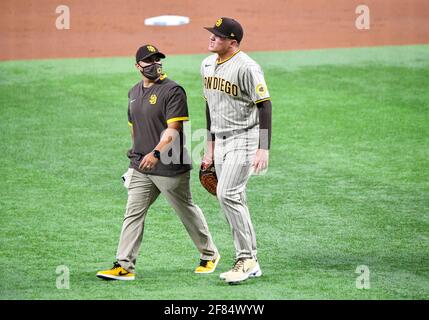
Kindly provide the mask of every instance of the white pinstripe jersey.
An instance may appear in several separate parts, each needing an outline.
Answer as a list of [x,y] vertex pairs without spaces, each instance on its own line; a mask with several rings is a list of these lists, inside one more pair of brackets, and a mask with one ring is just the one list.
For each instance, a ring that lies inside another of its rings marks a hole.
[[209,107],[211,120],[211,126],[210,131],[215,134],[229,132],[233,130],[245,129],[253,127],[259,123],[258,114],[256,103],[270,99],[269,94],[261,67],[252,59],[242,51],[238,51],[228,59],[219,63],[217,61],[218,54],[214,54],[204,59],[201,65],[201,74],[203,79],[204,95]]

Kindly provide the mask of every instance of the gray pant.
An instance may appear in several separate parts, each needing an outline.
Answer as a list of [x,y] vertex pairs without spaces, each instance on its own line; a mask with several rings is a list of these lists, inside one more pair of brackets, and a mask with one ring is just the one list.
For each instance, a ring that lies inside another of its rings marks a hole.
[[246,186],[251,173],[252,166],[258,146],[259,136],[259,132],[257,127],[246,132],[228,135],[226,138],[221,135],[216,135],[215,146],[215,167],[218,178],[217,195],[219,201],[228,222],[231,228],[236,252],[236,258],[245,258],[256,257],[257,252],[255,232],[252,223],[246,199]]
[[210,233],[204,216],[200,208],[193,203],[190,188],[190,172],[171,177],[167,177],[144,174],[134,169],[130,168],[125,175],[125,180],[124,185],[128,190],[128,199],[119,243],[117,253],[117,260],[122,267],[131,272],[134,272],[136,262],[143,236],[145,218],[150,205],[156,200],[160,193],[162,193],[178,215],[195,245],[201,254],[201,259],[208,260],[216,258],[218,254]]

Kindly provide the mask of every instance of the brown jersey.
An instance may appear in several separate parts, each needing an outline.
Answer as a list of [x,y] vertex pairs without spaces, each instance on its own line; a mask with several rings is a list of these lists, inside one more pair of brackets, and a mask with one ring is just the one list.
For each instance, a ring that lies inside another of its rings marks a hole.
[[172,176],[183,173],[191,169],[191,163],[190,158],[184,144],[184,136],[182,131],[174,142],[175,146],[161,155],[161,160],[152,170],[147,170],[139,169],[139,165],[144,156],[153,151],[156,146],[159,142],[163,132],[171,122],[188,120],[188,110],[186,94],[183,88],[175,82],[164,76],[149,88],[143,88],[143,80],[136,84],[128,93],[129,100],[128,105],[128,123],[132,126],[134,134],[133,147],[128,152],[128,156],[130,160],[130,167],[135,169],[143,173],[164,176]]

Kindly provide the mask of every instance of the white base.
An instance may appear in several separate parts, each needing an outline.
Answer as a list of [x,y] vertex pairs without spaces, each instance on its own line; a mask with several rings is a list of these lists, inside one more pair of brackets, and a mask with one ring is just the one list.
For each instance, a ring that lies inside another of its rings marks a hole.
[[187,24],[191,21],[188,17],[183,16],[167,15],[162,15],[164,16],[159,16],[148,18],[144,20],[144,24],[148,26],[175,26]]

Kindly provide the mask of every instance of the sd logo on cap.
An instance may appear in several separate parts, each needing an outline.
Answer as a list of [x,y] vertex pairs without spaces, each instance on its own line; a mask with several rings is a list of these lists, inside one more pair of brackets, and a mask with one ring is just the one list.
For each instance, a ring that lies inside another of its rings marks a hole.
[[231,18],[223,17],[219,19],[215,23],[214,27],[210,28],[211,27],[205,27],[205,29],[218,36],[226,38],[233,39],[240,43],[243,37],[243,29],[239,22]]

